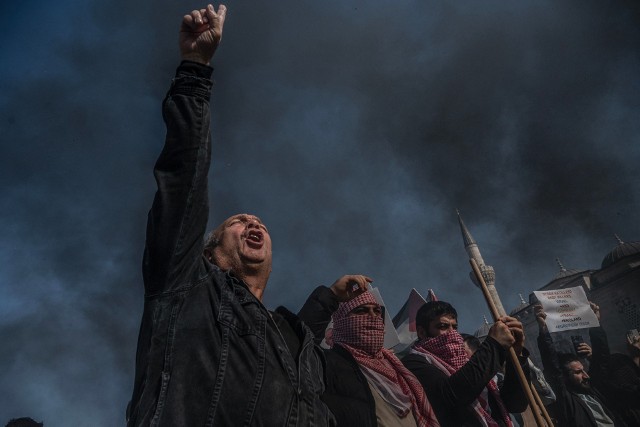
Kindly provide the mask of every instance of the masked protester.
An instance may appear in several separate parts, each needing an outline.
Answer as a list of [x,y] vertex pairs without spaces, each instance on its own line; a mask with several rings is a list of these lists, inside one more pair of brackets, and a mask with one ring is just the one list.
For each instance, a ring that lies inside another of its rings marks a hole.
[[471,356],[465,349],[463,337],[457,332],[457,313],[451,305],[442,301],[434,301],[424,305],[417,313],[416,322],[419,339],[412,347],[410,354],[403,359],[403,363],[418,378],[424,389],[442,426],[460,427],[465,426],[511,427],[512,423],[508,412],[523,412],[528,406],[525,394],[521,388],[514,367],[507,361],[503,388],[499,389],[493,379],[507,359],[507,351],[511,346],[515,347],[522,368],[528,379],[529,371],[527,362],[528,352],[523,348],[524,337],[521,324],[516,319],[505,317],[492,326],[486,339]]
[[[326,315],[333,311],[333,347],[325,352],[326,362],[326,389],[321,398],[333,413],[339,426],[360,426],[364,427],[405,426],[417,427],[440,426],[421,385],[392,352],[384,347],[384,310],[368,290],[347,301],[337,304],[337,297],[333,306],[320,303],[329,294],[326,289],[318,288],[306,303],[299,315],[304,320],[315,326],[319,339],[329,319]],[[348,281],[351,276],[345,276],[341,280]]]

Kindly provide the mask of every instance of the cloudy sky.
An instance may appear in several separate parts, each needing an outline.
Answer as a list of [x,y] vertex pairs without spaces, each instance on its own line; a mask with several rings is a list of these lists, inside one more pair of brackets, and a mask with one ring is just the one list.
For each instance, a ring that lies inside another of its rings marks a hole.
[[[640,10],[637,2],[567,1],[293,1],[229,1],[224,39],[214,60],[216,86],[212,101],[214,149],[210,189],[212,226],[235,212],[254,212],[267,223],[274,241],[274,269],[265,301],[270,308],[283,304],[296,311],[315,285],[329,284],[345,273],[364,273],[374,278],[392,314],[398,310],[413,286],[425,295],[427,287],[459,308],[461,331],[474,331],[488,312],[479,291],[471,285],[455,211],[458,207],[489,264],[495,266],[498,286],[506,309],[516,306],[519,297],[549,282],[557,272],[556,256],[569,268],[595,269],[615,245],[614,232],[627,241],[639,241],[638,213],[640,206]],[[154,191],[152,168],[164,140],[160,104],[178,62],[177,31],[182,14],[202,5],[191,1],[60,0],[55,2],[23,1],[1,3],[0,115],[2,146],[0,181],[1,256],[0,352],[0,424],[13,417],[30,416],[51,426],[122,426],[133,383],[135,347],[142,308],[141,262],[146,216]]]

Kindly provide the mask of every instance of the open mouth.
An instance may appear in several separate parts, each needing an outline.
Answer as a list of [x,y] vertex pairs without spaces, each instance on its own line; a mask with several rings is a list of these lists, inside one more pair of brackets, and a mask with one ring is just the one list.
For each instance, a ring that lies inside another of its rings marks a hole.
[[249,231],[246,237],[246,241],[249,247],[256,249],[258,249],[262,247],[264,240],[262,232],[256,230],[252,230],[250,231]]

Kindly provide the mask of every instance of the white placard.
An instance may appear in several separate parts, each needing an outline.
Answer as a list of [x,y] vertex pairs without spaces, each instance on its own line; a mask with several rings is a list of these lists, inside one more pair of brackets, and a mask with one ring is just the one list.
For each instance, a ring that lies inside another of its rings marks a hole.
[[541,304],[547,316],[545,320],[548,328],[549,332],[556,332],[595,327],[599,326],[599,321],[590,306],[584,290],[581,286],[577,287],[544,291],[534,291],[535,295]]

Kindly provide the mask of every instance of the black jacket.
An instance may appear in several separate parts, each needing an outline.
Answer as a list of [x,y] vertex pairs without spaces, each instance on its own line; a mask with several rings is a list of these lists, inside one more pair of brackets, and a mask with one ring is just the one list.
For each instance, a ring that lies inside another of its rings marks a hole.
[[336,418],[338,427],[356,426],[361,427],[377,427],[377,422],[375,402],[367,380],[353,356],[341,346],[337,345],[330,350],[325,350],[326,366],[326,389],[321,399],[326,403]]
[[[310,330],[292,314],[280,308],[274,317],[249,291],[246,285],[207,261],[202,255],[208,214],[207,179],[211,151],[209,98],[212,85],[210,80],[211,68],[183,61],[163,104],[163,116],[167,126],[166,143],[154,169],[158,189],[148,219],[147,236],[143,266],[145,302],[137,349],[134,391],[127,413],[128,426],[325,426],[333,424],[333,417],[319,397],[324,390],[322,352],[314,343]],[[292,352],[287,344],[287,337],[296,341]]]
[[625,354],[616,353],[605,356],[601,369],[589,371],[594,385],[605,397],[608,405],[613,413],[626,423],[630,427],[640,427],[640,368],[636,365],[631,357]]
[[[336,418],[338,427],[377,427],[375,401],[367,380],[353,356],[341,346],[337,345],[329,350],[325,350],[326,368],[326,388],[321,398],[327,405]],[[309,297],[298,315],[313,331],[319,344],[323,340],[324,333],[333,313],[338,308],[338,301],[331,290],[322,286],[315,289]]]
[[[505,362],[507,351],[493,338],[487,337],[468,362],[452,375],[448,376],[437,367],[427,362],[423,356],[415,354],[410,354],[401,359],[405,366],[418,378],[425,390],[427,396],[442,427],[481,426],[471,405]],[[528,403],[526,396],[520,385],[515,368],[510,361],[507,361],[504,382],[500,391],[501,398],[506,407],[508,412],[520,413],[526,410]],[[491,393],[489,393],[489,404],[494,418],[499,425],[505,425],[496,402]],[[529,379],[529,369],[527,361],[528,353],[518,359],[527,379]]]
[[[558,421],[558,425],[565,427],[598,427],[590,409],[579,396],[579,394],[567,388],[553,343],[551,336],[548,331],[538,335],[538,345],[544,369],[544,374],[556,395],[556,402],[550,406],[550,411]],[[592,344],[593,356],[590,370],[599,370],[598,364],[602,355],[601,350],[606,343],[606,337],[603,328],[589,328],[590,339]],[[622,422],[616,419],[615,415],[606,404],[605,400],[596,388],[592,388],[591,394],[601,405],[607,414],[614,422],[616,426],[625,426]]]

